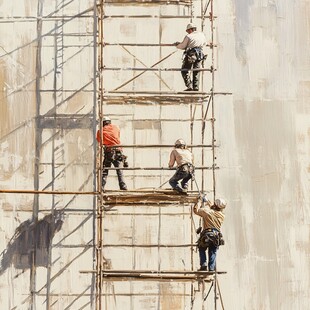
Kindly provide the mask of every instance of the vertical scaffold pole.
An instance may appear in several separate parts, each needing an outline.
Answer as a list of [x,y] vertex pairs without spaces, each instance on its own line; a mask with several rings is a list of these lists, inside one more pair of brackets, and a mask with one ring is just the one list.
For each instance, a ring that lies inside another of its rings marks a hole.
[[216,182],[215,167],[216,163],[215,146],[215,114],[214,99],[215,77],[214,64],[215,66],[214,53],[214,5],[213,7],[214,2],[215,1],[211,0],[210,4],[211,8],[210,16],[211,36],[211,44],[212,66],[212,70],[211,74],[212,78],[211,101],[211,109],[212,117],[211,121],[212,127],[212,161],[213,187],[213,197],[215,201],[216,193]]
[[[97,215],[96,252],[96,310],[102,310],[102,281],[103,259],[103,199],[101,181],[102,183],[102,162],[103,164],[102,148],[103,148],[101,138],[100,140],[100,145],[97,152],[97,160],[96,164],[97,168],[97,188],[100,193],[97,200]],[[103,74],[104,52],[104,0],[99,0],[96,6],[97,18],[97,66],[98,64],[97,73],[97,77],[98,81],[97,86],[97,105],[99,124],[99,129],[102,130],[103,104],[103,97],[104,87]]]

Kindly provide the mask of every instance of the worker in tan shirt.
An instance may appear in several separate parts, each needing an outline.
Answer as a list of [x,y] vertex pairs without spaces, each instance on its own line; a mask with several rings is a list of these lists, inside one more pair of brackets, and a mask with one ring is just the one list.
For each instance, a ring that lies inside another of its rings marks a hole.
[[[186,193],[188,186],[188,181],[192,178],[194,171],[193,160],[193,156],[189,149],[187,149],[186,144],[183,139],[178,139],[175,143],[175,147],[172,151],[170,155],[169,168],[173,168],[174,164],[177,163],[177,168],[176,172],[169,181],[169,183],[173,189],[181,193]],[[181,179],[181,186],[178,184]]]
[[[198,216],[202,217],[203,223],[202,227],[203,229],[201,233],[198,242],[198,247],[200,259],[200,266],[201,266],[199,270],[203,271],[208,269],[210,271],[215,271],[216,267],[216,256],[219,245],[224,244],[220,230],[225,216],[223,210],[225,209],[227,202],[223,199],[216,199],[213,205],[210,202],[203,199],[202,206],[198,210],[198,202],[193,208],[193,212]],[[207,265],[206,251],[208,248],[208,263]]]

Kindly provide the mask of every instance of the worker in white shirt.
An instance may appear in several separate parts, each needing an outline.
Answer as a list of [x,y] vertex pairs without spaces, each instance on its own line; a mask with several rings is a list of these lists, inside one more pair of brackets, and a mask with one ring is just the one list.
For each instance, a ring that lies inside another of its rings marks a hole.
[[[169,168],[173,168],[173,167],[176,162],[177,168],[176,172],[169,181],[169,183],[173,189],[180,193],[186,193],[188,186],[188,182],[193,176],[194,171],[193,160],[193,156],[190,150],[186,146],[186,144],[183,139],[179,139],[175,142],[175,146],[170,155]],[[181,181],[181,186],[179,185],[179,181]]]
[[202,49],[206,42],[205,36],[202,32],[198,32],[196,27],[193,23],[189,23],[186,28],[186,32],[188,33],[184,38],[182,42],[175,42],[174,45],[179,49],[184,50],[183,61],[181,72],[184,81],[187,88],[185,91],[199,91],[199,70],[193,72],[193,82],[190,77],[189,70],[194,69],[201,69],[201,62],[205,59],[205,55],[203,53]]

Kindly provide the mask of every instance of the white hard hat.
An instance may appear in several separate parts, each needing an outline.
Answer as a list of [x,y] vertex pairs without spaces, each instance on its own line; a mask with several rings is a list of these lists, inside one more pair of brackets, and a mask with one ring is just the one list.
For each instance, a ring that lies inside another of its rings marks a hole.
[[182,139],[178,139],[177,141],[176,139],[175,145],[184,145],[185,147],[186,144],[184,140]]
[[110,121],[112,120],[108,117],[106,116],[102,118],[102,122]]
[[220,198],[221,199],[216,199],[215,202],[215,204],[218,208],[223,209],[226,207],[227,203],[224,199]]
[[195,24],[193,23],[189,23],[186,28],[186,30],[192,29],[193,28],[197,28]]

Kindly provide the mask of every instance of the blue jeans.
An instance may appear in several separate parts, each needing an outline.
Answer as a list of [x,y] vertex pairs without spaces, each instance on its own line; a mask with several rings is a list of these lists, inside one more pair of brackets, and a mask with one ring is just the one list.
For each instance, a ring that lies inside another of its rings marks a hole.
[[192,172],[193,168],[186,165],[185,166],[181,166],[181,167],[177,169],[176,173],[173,175],[169,181],[169,183],[173,189],[181,188],[180,187],[178,181],[182,180],[181,183],[182,188],[186,189],[188,185],[187,186],[188,181],[192,178]]
[[[208,270],[211,271],[215,271],[216,265],[216,256],[218,248],[219,247],[212,244],[211,244],[206,248],[202,248],[200,247],[198,248],[199,252],[200,262],[200,266],[208,266]],[[207,265],[206,250],[208,250],[208,263]],[[214,232],[219,232],[215,229],[213,229]]]

